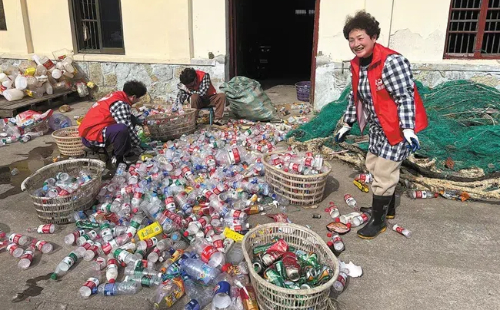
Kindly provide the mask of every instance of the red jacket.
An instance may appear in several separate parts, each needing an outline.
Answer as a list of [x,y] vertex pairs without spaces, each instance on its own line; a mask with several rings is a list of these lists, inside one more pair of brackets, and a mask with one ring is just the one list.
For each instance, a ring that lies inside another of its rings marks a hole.
[[[202,71],[196,70],[197,78],[196,84],[194,88],[195,91],[199,91],[199,88],[202,80],[206,73]],[[211,96],[217,93],[211,82],[210,83],[209,88],[206,94],[207,97]]]
[[[394,100],[384,86],[382,79],[382,74],[386,58],[390,55],[399,53],[378,44],[375,44],[373,52],[373,58],[371,63],[368,68],[368,78],[375,111],[381,126],[390,144],[395,145],[403,141],[404,137],[399,124],[398,107]],[[356,107],[356,111],[358,123],[362,133],[366,123],[363,111],[363,105],[361,101],[358,97],[358,90],[360,63],[359,57],[355,57],[351,62],[353,97]],[[426,112],[421,98],[415,84],[414,89],[415,115],[415,133],[419,132],[427,127],[428,123]]]
[[87,113],[78,129],[80,137],[85,138],[90,141],[104,142],[102,134],[103,129],[116,123],[115,119],[111,116],[110,108],[113,103],[120,101],[127,103],[131,105],[127,95],[122,91],[116,91],[109,96],[105,97],[94,103]]

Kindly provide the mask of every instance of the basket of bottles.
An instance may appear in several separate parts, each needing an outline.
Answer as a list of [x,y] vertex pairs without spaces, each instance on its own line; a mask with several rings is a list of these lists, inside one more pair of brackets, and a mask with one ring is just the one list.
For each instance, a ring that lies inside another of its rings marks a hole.
[[21,190],[28,192],[34,204],[39,219],[44,223],[62,224],[69,223],[71,214],[75,211],[87,210],[92,206],[101,186],[101,177],[105,167],[105,163],[99,160],[93,159],[73,159],[55,163],[42,167],[33,174],[24,180],[21,186]]
[[331,288],[334,284],[339,274],[339,265],[338,260],[319,235],[304,226],[287,223],[271,223],[258,226],[248,232],[243,239],[243,253],[246,263],[255,268],[249,268],[249,274],[257,299],[260,309],[286,310],[293,309],[316,309],[323,310],[329,308],[329,296]]
[[162,113],[151,115],[146,118],[146,127],[151,139],[165,141],[178,139],[183,135],[192,134],[196,128],[196,109],[186,109],[186,108],[178,112],[166,113]]
[[62,155],[71,156],[76,156],[83,155],[85,147],[82,142],[82,138],[79,135],[78,126],[74,126],[70,127],[62,128],[57,130],[52,133],[52,137],[54,138],[59,150]]
[[328,175],[331,171],[331,167],[329,163],[323,161],[323,158],[319,155],[316,156],[309,152],[304,154],[296,154],[273,152],[265,155],[263,159],[263,163],[265,168],[265,177],[266,181],[276,194],[284,198],[294,205],[311,205],[319,203],[322,201]]

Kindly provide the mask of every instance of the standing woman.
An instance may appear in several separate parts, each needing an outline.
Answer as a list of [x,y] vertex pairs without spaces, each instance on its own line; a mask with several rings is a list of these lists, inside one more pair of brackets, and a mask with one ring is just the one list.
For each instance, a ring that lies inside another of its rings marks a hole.
[[395,218],[395,188],[399,180],[401,163],[410,153],[420,149],[417,133],[427,127],[427,118],[423,103],[419,95],[414,82],[410,63],[406,58],[394,51],[381,45],[376,42],[380,34],[379,22],[372,16],[364,11],[358,11],[354,17],[348,16],[343,31],[345,37],[349,42],[350,49],[356,56],[351,60],[352,88],[348,105],[344,118],[344,124],[335,137],[335,142],[344,142],[353,124],[357,121],[362,133],[366,124],[369,123],[369,150],[367,154],[365,164],[368,170],[373,176],[372,190],[373,194],[371,217],[367,224],[357,232],[359,238],[372,239],[386,230],[386,218]]

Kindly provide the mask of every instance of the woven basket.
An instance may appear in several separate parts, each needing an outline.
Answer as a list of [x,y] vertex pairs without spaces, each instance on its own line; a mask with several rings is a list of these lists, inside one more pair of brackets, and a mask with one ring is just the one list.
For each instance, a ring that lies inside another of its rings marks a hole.
[[337,278],[339,273],[339,264],[337,259],[319,235],[309,229],[295,224],[283,223],[271,223],[269,224],[259,225],[248,232],[243,239],[243,252],[246,263],[251,267],[253,264],[253,248],[260,245],[264,245],[273,242],[273,238],[277,237],[285,240],[289,246],[292,246],[299,250],[316,253],[319,263],[329,266],[334,272],[331,279],[326,283],[314,288],[296,290],[279,287],[263,279],[253,268],[249,268],[251,282],[255,290],[260,309],[280,310],[301,309],[316,309],[321,310],[328,309],[330,305],[329,300],[330,290]]
[[79,127],[75,126],[59,129],[53,132],[52,136],[55,140],[59,150],[62,155],[71,156],[76,156],[83,155],[85,146],[83,144],[78,132],[78,128]]
[[[21,186],[21,190],[27,190],[33,202],[39,218],[43,223],[48,223],[61,224],[68,223],[70,215],[75,211],[86,210],[92,206],[101,186],[101,177],[105,167],[105,163],[99,160],[91,159],[72,159],[51,164],[43,167],[24,180]],[[91,177],[91,181],[82,186],[76,191],[69,195],[63,197],[49,198],[35,196],[34,191],[42,187],[45,180],[53,177],[59,172],[65,172],[71,174],[73,174],[82,170],[86,170],[90,171]]]
[[330,163],[324,162],[324,165],[327,169],[327,171],[316,175],[300,175],[289,173],[279,169],[268,163],[269,157],[276,152],[265,154],[263,161],[265,168],[265,178],[267,183],[272,187],[276,194],[289,200],[290,200],[290,204],[299,205],[310,205],[319,203],[322,201],[328,175],[331,171]]
[[194,132],[196,128],[196,109],[184,109],[185,114],[179,115],[158,114],[147,117],[146,122],[150,135],[153,140],[158,140],[165,141],[178,139],[180,137],[184,134],[190,134]]

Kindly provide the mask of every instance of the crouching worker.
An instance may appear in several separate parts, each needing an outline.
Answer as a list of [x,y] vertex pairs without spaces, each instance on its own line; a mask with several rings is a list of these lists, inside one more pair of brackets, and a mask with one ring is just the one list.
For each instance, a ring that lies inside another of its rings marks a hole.
[[210,106],[215,107],[215,117],[214,124],[219,125],[225,125],[222,119],[226,102],[226,97],[224,93],[217,93],[211,81],[208,73],[190,68],[186,68],[181,73],[180,78],[180,82],[178,85],[179,90],[176,101],[176,104],[183,104],[186,100],[190,99],[191,107],[197,110],[196,113],[196,119],[200,109]]
[[142,145],[134,129],[135,125],[141,125],[139,120],[131,113],[131,106],[139,101],[140,98],[146,94],[147,90],[145,85],[141,82],[133,80],[125,83],[122,91],[117,91],[99,100],[92,106],[84,117],[81,124],[78,129],[84,145],[90,148],[113,146],[113,163],[119,164],[125,162],[124,157],[132,155],[132,150],[134,147],[149,148],[144,144]]

